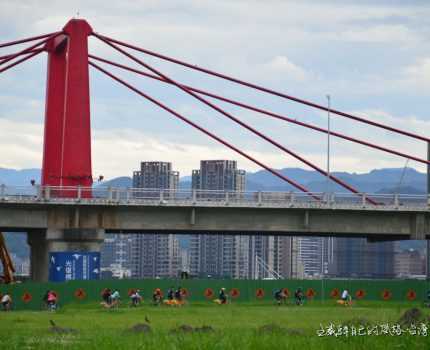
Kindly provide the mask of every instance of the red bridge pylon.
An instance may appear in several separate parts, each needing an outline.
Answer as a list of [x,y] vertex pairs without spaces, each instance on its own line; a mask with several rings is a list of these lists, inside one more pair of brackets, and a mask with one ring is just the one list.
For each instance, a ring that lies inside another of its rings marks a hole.
[[[60,186],[75,186],[92,187],[91,145],[90,112],[88,53],[88,36],[92,33],[92,29],[86,21],[81,19],[71,19],[63,29],[63,34],[51,39],[46,43],[45,48],[48,52],[47,81],[45,119],[44,144],[41,185]],[[74,197],[74,193],[65,192],[60,195]],[[90,191],[82,192],[82,196],[92,196]]]

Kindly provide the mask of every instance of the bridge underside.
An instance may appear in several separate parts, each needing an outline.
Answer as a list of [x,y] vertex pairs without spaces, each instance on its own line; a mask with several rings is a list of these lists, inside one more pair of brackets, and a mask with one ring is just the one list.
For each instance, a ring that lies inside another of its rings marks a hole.
[[310,235],[354,237],[366,237],[370,239],[426,239],[430,237],[430,215],[424,211],[420,212],[395,210],[391,211],[383,210],[374,211],[362,210],[279,208],[206,207],[162,206],[120,206],[38,205],[9,204],[0,206],[0,231],[41,231],[49,229],[77,231],[75,230],[103,230],[107,232],[137,233],[143,232],[208,233],[273,234],[286,235]]
[[430,218],[427,211],[373,210],[343,210],[335,209],[230,207],[163,206],[159,205],[147,206],[91,205],[15,204],[7,203],[0,203],[0,230],[14,232],[20,231],[28,232],[28,242],[31,247],[31,278],[36,281],[48,281],[49,254],[59,252],[99,252],[106,233],[168,233],[189,234],[193,233],[212,234],[251,234],[353,237],[365,237],[372,240],[426,239],[430,237]]

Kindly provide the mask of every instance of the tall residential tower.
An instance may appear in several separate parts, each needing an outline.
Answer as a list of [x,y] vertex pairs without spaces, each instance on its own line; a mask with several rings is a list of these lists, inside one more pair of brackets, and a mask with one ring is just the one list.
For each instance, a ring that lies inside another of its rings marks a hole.
[[[249,262],[249,237],[237,235],[205,235],[195,234],[190,236],[190,273],[195,276],[210,277],[244,278],[248,278]],[[202,160],[200,163],[200,169],[192,171],[192,189],[206,191],[226,191],[243,192],[245,189],[245,171],[237,169],[237,163],[233,160]]]
[[[180,268],[179,244],[176,235],[168,234],[143,233],[133,235],[133,242],[131,254],[131,268],[132,276],[136,278],[152,278],[173,277],[177,276]],[[172,170],[172,164],[168,162],[150,161],[152,162],[141,162],[140,170],[133,173],[133,187],[145,189],[164,189],[174,191],[177,189],[179,180],[179,173]]]

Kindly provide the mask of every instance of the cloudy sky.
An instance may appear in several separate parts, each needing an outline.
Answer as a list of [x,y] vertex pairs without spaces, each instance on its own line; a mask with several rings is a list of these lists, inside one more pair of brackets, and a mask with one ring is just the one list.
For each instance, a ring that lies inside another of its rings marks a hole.
[[[322,104],[327,104],[326,94],[331,94],[332,107],[430,137],[430,1],[417,1],[376,0],[350,1],[307,0],[293,1],[234,1],[228,0],[206,1],[120,1],[111,3],[104,1],[0,1],[0,42],[56,31],[78,13],[90,23],[94,31],[199,65]],[[238,159],[240,168],[255,171],[257,166],[186,125],[91,68],[91,109],[94,175],[103,174],[107,178],[131,174],[142,160],[171,160],[183,176],[189,175],[201,159],[227,158]],[[46,58],[44,54],[0,75],[0,167],[13,168],[40,167],[42,158]],[[121,71],[109,68],[141,89],[273,167],[306,167],[295,159],[281,152],[175,88]],[[260,106],[299,120],[325,127],[328,114],[225,82],[140,54],[142,59],[177,80]],[[224,103],[220,106],[322,167],[326,166],[326,135],[235,108]],[[363,172],[376,168],[405,166],[405,159],[332,138],[332,168],[338,171]],[[333,114],[331,129],[422,157],[426,157],[426,144],[353,122]],[[92,53],[137,67],[96,39],[90,38],[90,49]],[[18,47],[0,48],[0,55],[16,51]],[[423,171],[421,164],[410,161],[408,165]]]

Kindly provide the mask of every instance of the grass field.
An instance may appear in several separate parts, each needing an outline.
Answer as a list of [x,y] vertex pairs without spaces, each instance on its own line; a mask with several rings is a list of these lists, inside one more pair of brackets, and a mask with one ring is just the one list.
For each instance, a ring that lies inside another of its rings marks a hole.
[[[268,303],[217,305],[206,303],[188,305],[178,308],[143,305],[137,308],[130,308],[124,305],[117,310],[106,310],[96,304],[76,305],[68,305],[53,313],[45,311],[16,311],[0,313],[0,349],[146,349],[337,349],[430,349],[430,336],[423,336],[404,334],[400,336],[382,335],[350,336],[330,336],[318,337],[317,331],[322,323],[326,328],[330,324],[357,324],[378,325],[383,323],[396,324],[404,312],[415,305],[410,304],[369,302],[347,308],[332,303],[320,304],[316,302],[300,307],[290,305],[278,307]],[[191,331],[190,327],[211,326],[210,330]],[[430,310],[421,309],[423,320],[430,316]],[[66,329],[52,329],[49,320],[53,320],[58,326]],[[151,331],[145,333],[148,325]],[[131,330],[137,324],[146,324],[138,326]]]

